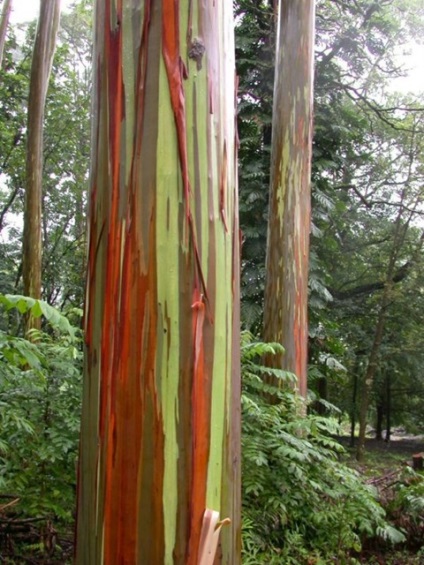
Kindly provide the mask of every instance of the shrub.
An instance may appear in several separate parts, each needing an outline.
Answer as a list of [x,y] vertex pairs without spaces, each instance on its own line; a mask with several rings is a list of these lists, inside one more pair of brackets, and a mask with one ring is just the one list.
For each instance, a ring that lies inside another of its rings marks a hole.
[[[244,333],[242,342],[243,492],[244,533],[243,538],[244,563],[283,563],[287,565],[315,565],[329,563],[355,563],[349,555],[351,550],[360,551],[362,537],[380,535],[396,542],[404,540],[403,534],[386,523],[384,510],[377,501],[375,489],[362,481],[358,473],[338,460],[344,449],[331,437],[339,432],[338,424],[334,419],[311,415],[304,416],[303,401],[294,391],[292,374],[262,366],[260,359],[264,356],[281,351],[281,345],[257,343],[250,334]],[[263,376],[271,373],[281,384],[280,388],[264,384]],[[268,401],[270,393],[279,401],[273,404]]]

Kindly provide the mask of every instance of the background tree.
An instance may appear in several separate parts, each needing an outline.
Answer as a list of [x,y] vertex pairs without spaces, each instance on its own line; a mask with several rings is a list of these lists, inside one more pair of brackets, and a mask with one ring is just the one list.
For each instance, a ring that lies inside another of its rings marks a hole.
[[[357,406],[362,393],[364,371],[372,337],[375,307],[381,288],[377,285],[373,292],[350,295],[348,290],[381,281],[392,235],[391,226],[397,207],[384,204],[390,194],[396,199],[400,171],[405,167],[412,117],[420,118],[423,106],[419,95],[401,96],[393,92],[391,80],[405,72],[397,61],[396,52],[420,33],[423,11],[419,4],[394,1],[377,3],[366,0],[350,3],[318,0],[316,22],[317,33],[313,156],[312,165],[312,229],[309,283],[309,384],[311,397],[318,399],[313,408],[325,411],[325,400],[330,400],[351,413],[354,376],[358,379],[356,396]],[[242,278],[242,322],[257,334],[262,330],[262,312],[265,266],[265,228],[267,219],[269,151],[273,65],[272,50],[274,23],[271,2],[261,2],[252,7],[240,0],[236,3],[237,62],[240,79],[239,129],[240,133],[240,214],[243,237]],[[415,160],[414,176],[417,180],[414,190],[416,195],[421,176],[419,160]],[[390,307],[390,317],[403,314],[400,301]],[[402,282],[402,289],[416,279],[413,268]],[[373,419],[375,410],[373,393],[368,415]],[[369,198],[374,190],[379,191],[377,201]],[[390,346],[384,337],[384,348],[396,348],[395,342]],[[395,421],[400,422],[403,418],[399,412]]]
[[305,397],[307,389],[307,345],[308,339],[307,306],[310,215],[310,181],[312,138],[313,67],[315,6],[312,0],[280,2],[275,79],[272,133],[271,175],[266,268],[266,283],[264,299],[264,341],[281,343],[286,351],[279,361],[284,369],[296,374],[300,393]]
[[[46,98],[55,47],[60,11],[60,0],[41,0],[40,7],[40,13],[33,53],[31,68],[31,76],[29,93],[26,176],[24,219],[23,250],[23,277],[24,295],[39,299],[41,295],[41,264],[42,246],[41,223],[43,158],[43,124]],[[38,326],[38,319],[30,315],[27,322],[28,329]]]

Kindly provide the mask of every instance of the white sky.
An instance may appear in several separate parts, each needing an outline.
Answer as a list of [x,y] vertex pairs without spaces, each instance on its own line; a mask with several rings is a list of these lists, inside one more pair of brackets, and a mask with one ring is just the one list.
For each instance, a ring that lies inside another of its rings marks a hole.
[[408,70],[408,76],[393,80],[393,89],[403,92],[412,92],[417,94],[420,92],[424,92],[424,44],[415,44],[411,46],[411,54],[398,58],[405,66],[405,70]]
[[[12,9],[11,22],[14,23],[30,21],[38,17],[39,12],[40,0],[12,0]],[[71,0],[61,0],[61,8],[65,9],[71,4]]]

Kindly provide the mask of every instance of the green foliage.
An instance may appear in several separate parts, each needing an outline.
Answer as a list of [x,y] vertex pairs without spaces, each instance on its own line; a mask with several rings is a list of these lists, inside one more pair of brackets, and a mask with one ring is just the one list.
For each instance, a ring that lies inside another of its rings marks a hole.
[[[313,563],[350,563],[350,552],[360,550],[363,537],[384,536],[395,543],[404,539],[402,533],[386,524],[384,511],[377,501],[375,489],[365,484],[356,471],[341,463],[339,459],[344,450],[333,436],[339,432],[338,423],[333,419],[313,415],[303,416],[304,409],[303,402],[293,391],[293,376],[282,371],[273,370],[273,375],[281,379],[282,387],[271,390],[263,382],[263,377],[271,370],[261,365],[260,358],[277,350],[279,346],[254,342],[251,334],[244,334],[242,346],[243,483],[244,547],[245,563],[286,563],[298,565]],[[278,403],[269,404],[269,392],[278,398]]]
[[271,2],[258,2],[254,7],[250,0],[237,0],[234,4],[236,23],[235,31],[236,39],[236,57],[237,73],[240,78],[238,93],[238,128],[240,140],[239,165],[240,224],[243,236],[241,275],[241,290],[242,296],[241,313],[244,327],[259,333],[262,322],[262,308],[265,274],[265,261],[271,136],[271,123],[274,69],[275,36],[273,7]]
[[46,303],[19,296],[0,296],[0,302],[3,307],[3,325],[7,323],[11,308],[16,308],[21,314],[31,310],[34,315],[44,316],[50,322],[45,331],[32,332],[31,341],[0,330],[0,487],[2,492],[11,493],[20,499],[19,510],[29,516],[49,516],[71,521],[75,502],[76,464],[78,440],[81,387],[81,335],[79,330],[71,325],[67,318]]
[[415,472],[410,467],[405,467],[402,472],[385,495],[388,499],[386,503],[388,514],[394,524],[405,532],[410,547],[420,548],[424,548],[424,474]]

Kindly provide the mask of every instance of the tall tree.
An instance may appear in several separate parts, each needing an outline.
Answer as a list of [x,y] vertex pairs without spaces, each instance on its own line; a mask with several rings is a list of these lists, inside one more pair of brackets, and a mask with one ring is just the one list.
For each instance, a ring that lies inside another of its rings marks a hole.
[[0,23],[0,67],[1,69],[3,58],[4,48],[6,37],[7,29],[10,17],[12,6],[12,0],[5,0],[2,9],[2,13]]
[[[34,46],[31,70],[28,110],[26,178],[23,244],[23,272],[24,294],[39,299],[41,295],[41,261],[42,251],[41,222],[42,188],[43,158],[43,124],[45,109],[45,103],[55,48],[60,12],[60,0],[40,0],[40,12]],[[27,328],[37,327],[39,319],[29,316],[27,323]]]
[[230,2],[189,2],[133,0],[125,3],[97,0],[94,59],[95,78],[88,273],[85,320],[86,356],[80,456],[76,559],[78,564],[213,564],[219,534],[222,542],[215,562],[231,565],[240,563],[239,422],[240,417],[238,279],[239,236],[237,214],[235,143],[235,86],[232,6]]
[[285,349],[284,358],[276,360],[285,369],[297,374],[300,393],[306,396],[307,382],[307,304],[310,216],[310,182],[312,126],[314,20],[314,0],[289,0],[280,3],[273,114],[270,194],[264,308],[264,340],[282,343]]

